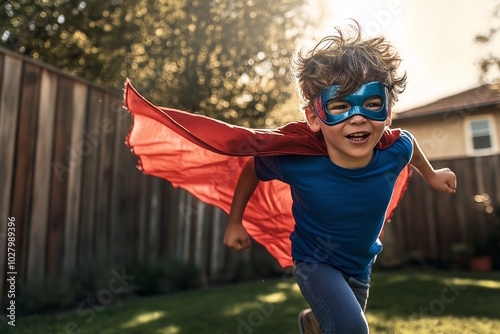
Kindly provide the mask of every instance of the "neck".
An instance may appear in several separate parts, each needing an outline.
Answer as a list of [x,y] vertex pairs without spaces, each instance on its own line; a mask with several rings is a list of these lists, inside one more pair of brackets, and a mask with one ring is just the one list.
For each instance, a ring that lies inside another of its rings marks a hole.
[[332,151],[329,148],[328,151],[329,159],[338,166],[348,169],[356,169],[364,167],[369,164],[372,159],[374,154],[374,150],[372,150],[371,154],[366,156],[359,157],[355,157],[343,155],[341,153]]

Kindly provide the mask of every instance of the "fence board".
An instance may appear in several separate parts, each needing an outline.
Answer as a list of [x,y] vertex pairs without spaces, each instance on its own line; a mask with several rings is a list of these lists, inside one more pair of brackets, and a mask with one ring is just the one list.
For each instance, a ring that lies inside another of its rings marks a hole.
[[[466,213],[467,211],[464,205],[461,205],[461,203],[467,202],[467,197],[465,192],[459,191],[453,195],[454,201],[454,205],[456,216],[456,226],[459,232],[459,238],[460,242],[465,242],[468,236],[468,230]],[[461,173],[460,164],[455,161],[450,161],[450,166],[451,170],[455,171],[458,182],[456,186],[461,187],[462,177]]]
[[34,165],[34,180],[32,206],[30,214],[30,219],[27,278],[27,282],[32,284],[44,282],[45,274],[46,248],[47,242],[46,238],[48,222],[50,182],[51,170],[51,161],[53,149],[54,125],[56,105],[57,81],[57,76],[47,70],[43,70],[41,82],[39,113],[37,129],[36,151]]
[[152,189],[151,212],[149,224],[149,239],[148,252],[150,263],[155,263],[158,261],[160,252],[160,236],[161,208],[162,198],[161,185],[162,181],[156,178],[152,180]]
[[194,226],[194,245],[193,249],[194,255],[194,263],[201,268],[203,268],[205,263],[205,259],[202,255],[206,254],[206,244],[204,243],[208,230],[206,229],[207,225],[204,223],[205,219],[206,204],[200,201],[197,201],[196,210],[196,220]]
[[110,217],[111,219],[110,208],[111,183],[113,164],[112,160],[114,140],[113,131],[115,125],[113,123],[113,113],[110,108],[111,104],[110,98],[106,93],[102,101],[103,105],[103,116],[101,122],[101,140],[99,149],[100,153],[97,180],[96,206],[95,229],[94,237],[95,239],[95,257],[106,264],[109,259],[109,249]]
[[48,277],[54,277],[59,276],[62,270],[65,220],[67,208],[66,203],[69,180],[70,173],[75,163],[71,159],[69,143],[71,142],[71,132],[73,116],[73,93],[74,81],[64,77],[60,77],[59,87],[56,110],[54,149],[52,168],[49,211],[48,237],[46,270]]
[[[119,114],[113,101],[113,97],[110,96],[111,102],[110,106],[114,127],[113,131],[114,145],[111,188],[110,219],[110,263],[121,263],[126,257],[125,253],[129,250],[125,247],[126,239],[126,234],[129,230],[127,224],[128,222],[126,210],[128,202],[126,197],[135,196],[130,190],[130,178],[125,176],[125,168],[122,164],[121,154],[123,147],[123,139],[125,136],[123,133],[123,125],[119,118]],[[129,211],[128,216],[133,214]],[[118,106],[121,108],[121,104]]]
[[213,212],[212,225],[212,230],[211,243],[212,245],[210,263],[210,280],[215,281],[218,277],[221,270],[224,256],[224,251],[222,243],[223,237],[222,231],[224,230],[222,218],[224,216],[224,212],[218,208],[214,208]]
[[[480,157],[476,157],[472,160],[474,166],[472,170],[476,170],[475,176],[476,176],[475,182],[475,186],[471,188],[475,189],[471,195],[471,202],[473,199],[475,194],[482,194],[486,192],[486,182],[483,182],[484,178],[484,171],[482,167],[482,160]],[[486,238],[488,234],[488,229],[486,217],[482,215],[473,214],[473,218],[476,222],[476,223],[479,228],[478,237],[482,238]]]
[[179,204],[180,216],[179,225],[180,223],[182,233],[179,235],[179,239],[183,242],[180,244],[178,257],[186,261],[190,260],[189,256],[190,252],[191,236],[192,213],[193,211],[193,197],[186,191],[182,189],[183,196],[183,200]]
[[79,229],[82,181],[82,165],[84,156],[90,148],[84,143],[83,133],[88,91],[88,87],[81,83],[75,83],[73,88],[72,111],[71,139],[70,144],[70,161],[72,162],[68,175],[68,184],[64,231],[63,274],[71,274],[76,269],[77,257],[78,233]]
[[[140,263],[146,261],[146,257],[147,253],[146,249],[147,241],[148,234],[147,233],[148,211],[149,213],[148,206],[150,202],[150,188],[151,178],[143,177],[140,184],[141,184],[140,197],[139,216],[137,221],[138,231],[137,236],[138,240],[137,249],[137,261]],[[135,175],[131,177],[138,178]],[[137,171],[136,174],[140,174]]]
[[36,132],[38,117],[38,110],[41,75],[41,71],[40,67],[29,64],[25,64],[23,69],[22,86],[22,91],[19,109],[19,123],[16,142],[14,186],[12,196],[12,214],[16,219],[16,259],[21,265],[17,267],[17,279],[19,283],[24,282],[27,252],[26,251],[29,239],[28,232],[29,210],[31,206],[31,195],[33,182],[34,168],[32,160],[35,153],[36,141]]
[[87,115],[86,116],[84,135],[84,141],[88,148],[88,152],[83,159],[83,177],[81,211],[81,220],[79,234],[78,257],[79,264],[83,266],[88,266],[94,259],[94,249],[95,241],[94,234],[96,211],[98,168],[100,153],[100,145],[102,141],[102,120],[103,106],[102,102],[104,93],[92,86],[89,91]]
[[14,163],[15,156],[14,155],[18,114],[18,110],[21,87],[22,62],[7,55],[4,59],[2,84],[2,89],[0,97],[0,144],[3,148],[0,152],[0,217],[2,217],[0,221],[0,295],[2,298],[5,280],[7,233],[7,219],[10,215],[11,194]]
[[179,218],[180,212],[178,204],[181,193],[179,189],[174,187],[167,182],[163,182],[163,186],[162,188],[163,192],[162,213],[163,228],[162,233],[164,242],[162,253],[164,257],[168,258],[177,257],[178,234],[179,226],[177,222]]
[[492,171],[494,175],[493,178],[494,181],[492,182],[495,186],[494,187],[495,190],[493,194],[497,201],[493,204],[496,204],[498,208],[499,207],[500,207],[500,161],[500,155],[497,155],[493,156],[493,166]]
[[[140,223],[142,212],[141,213],[142,190],[142,183],[146,182],[146,178],[133,168],[132,169],[133,164],[128,159],[130,158],[130,154],[121,140],[122,147],[121,151],[122,159],[122,172],[129,181],[127,191],[121,194],[123,206],[122,213],[126,212],[125,208],[129,207],[131,212],[127,214],[123,215],[123,219],[120,228],[125,229],[125,241],[126,258],[132,261],[139,261],[138,253],[137,250],[139,246],[139,230],[142,224]],[[125,134],[119,138],[121,138],[121,139],[125,138]]]
[[[3,235],[6,231],[1,229],[3,228],[0,222],[0,255],[2,256],[0,259],[0,280],[2,280],[2,282],[0,282],[0,302],[2,301],[4,289],[5,260],[6,256],[5,251],[1,252],[4,247],[2,242],[5,240]],[[0,53],[0,92],[3,91],[3,85],[4,81],[3,78],[4,70],[3,72],[4,66],[4,55]],[[4,200],[0,196],[0,201]]]
[[[117,100],[117,104],[118,118],[118,122],[122,123],[121,130],[117,135],[118,144],[120,156],[120,172],[127,181],[127,191],[120,194],[121,198],[123,218],[122,226],[126,228],[126,242],[127,258],[133,261],[139,261],[138,249],[140,240],[138,237],[142,227],[147,221],[146,213],[143,199],[148,197],[143,188],[143,183],[148,184],[147,180],[148,178],[138,171],[136,167],[137,159],[131,154],[129,149],[124,143],[126,136],[131,128],[132,123],[132,119],[126,110],[122,109],[121,100]],[[126,213],[127,208],[129,208],[130,213]]]

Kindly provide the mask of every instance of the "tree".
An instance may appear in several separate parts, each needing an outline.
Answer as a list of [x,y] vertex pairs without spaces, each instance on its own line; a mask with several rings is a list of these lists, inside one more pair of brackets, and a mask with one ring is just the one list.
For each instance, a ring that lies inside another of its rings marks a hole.
[[[491,53],[489,55],[480,59],[479,64],[481,73],[480,76],[481,80],[487,83],[500,83],[500,55]],[[476,35],[476,42],[480,44],[487,45],[498,45],[498,34],[500,30],[500,4],[497,4],[494,9],[491,17],[497,21],[486,33]]]
[[[191,111],[200,111],[210,116],[245,125],[263,126],[266,113],[290,97],[285,89],[290,83],[288,76],[290,52],[299,33],[298,29],[292,29],[305,23],[298,21],[302,1],[294,0],[279,1],[265,0],[234,1],[214,0],[212,1],[178,1],[178,6],[174,6],[169,2],[157,7],[164,19],[148,24],[155,29],[148,34],[148,39],[144,44],[136,45],[134,49],[141,61],[148,59],[146,67],[149,73],[136,73],[130,72],[129,76],[134,79],[139,76],[138,82],[149,92],[153,100]],[[142,68],[138,61],[135,66]]]
[[113,87],[118,87],[119,76],[123,62],[128,62],[127,56],[130,46],[136,37],[131,35],[131,31],[137,31],[142,23],[140,13],[134,16],[128,14],[138,5],[139,1],[114,0],[110,1],[70,1],[22,0],[18,1],[8,0],[4,7],[5,11],[0,12],[0,19],[5,30],[0,32],[2,36],[2,43],[7,47],[13,50],[33,57],[91,80]]
[[2,44],[18,52],[26,54],[97,82],[119,89],[128,76],[140,90],[156,103],[190,111],[197,111],[232,123],[260,127],[264,126],[266,113],[290,98],[288,71],[291,51],[306,22],[301,14],[302,0],[256,0],[236,1],[214,0],[171,0],[167,1],[127,0],[100,1],[96,0],[69,1],[25,0],[8,0],[0,14],[0,21],[5,29],[1,30]]

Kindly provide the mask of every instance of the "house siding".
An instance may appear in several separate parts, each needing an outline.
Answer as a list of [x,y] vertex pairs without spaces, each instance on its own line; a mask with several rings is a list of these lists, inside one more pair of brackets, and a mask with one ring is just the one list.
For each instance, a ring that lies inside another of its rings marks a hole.
[[[469,119],[490,115],[493,117],[497,135],[495,139],[497,143],[496,148],[500,147],[500,108],[489,107],[473,113],[457,112],[446,112],[427,117],[395,118],[392,123],[392,128],[404,128],[412,133],[427,156],[430,160],[434,160],[456,158],[461,158],[471,156],[467,150],[467,140],[465,128]],[[496,154],[500,152],[497,151],[490,154]]]

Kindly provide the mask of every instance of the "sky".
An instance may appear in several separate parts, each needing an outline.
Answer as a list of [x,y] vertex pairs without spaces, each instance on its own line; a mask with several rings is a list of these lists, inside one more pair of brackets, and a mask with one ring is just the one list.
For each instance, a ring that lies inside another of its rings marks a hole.
[[500,20],[493,17],[493,10],[500,0],[482,0],[476,1],[460,0],[329,0],[312,0],[311,10],[320,16],[313,31],[306,34],[311,37],[299,45],[307,49],[314,45],[323,36],[332,33],[334,26],[344,26],[349,24],[348,18],[353,18],[360,22],[365,38],[382,34],[388,38],[399,52],[403,60],[401,68],[407,72],[408,80],[406,88],[393,110],[399,112],[430,103],[437,100],[482,85],[479,79],[480,73],[478,62],[481,57],[490,53],[500,56],[500,37],[495,38],[495,42],[488,45],[480,45],[474,41],[476,34],[487,33],[492,26],[498,25]]

